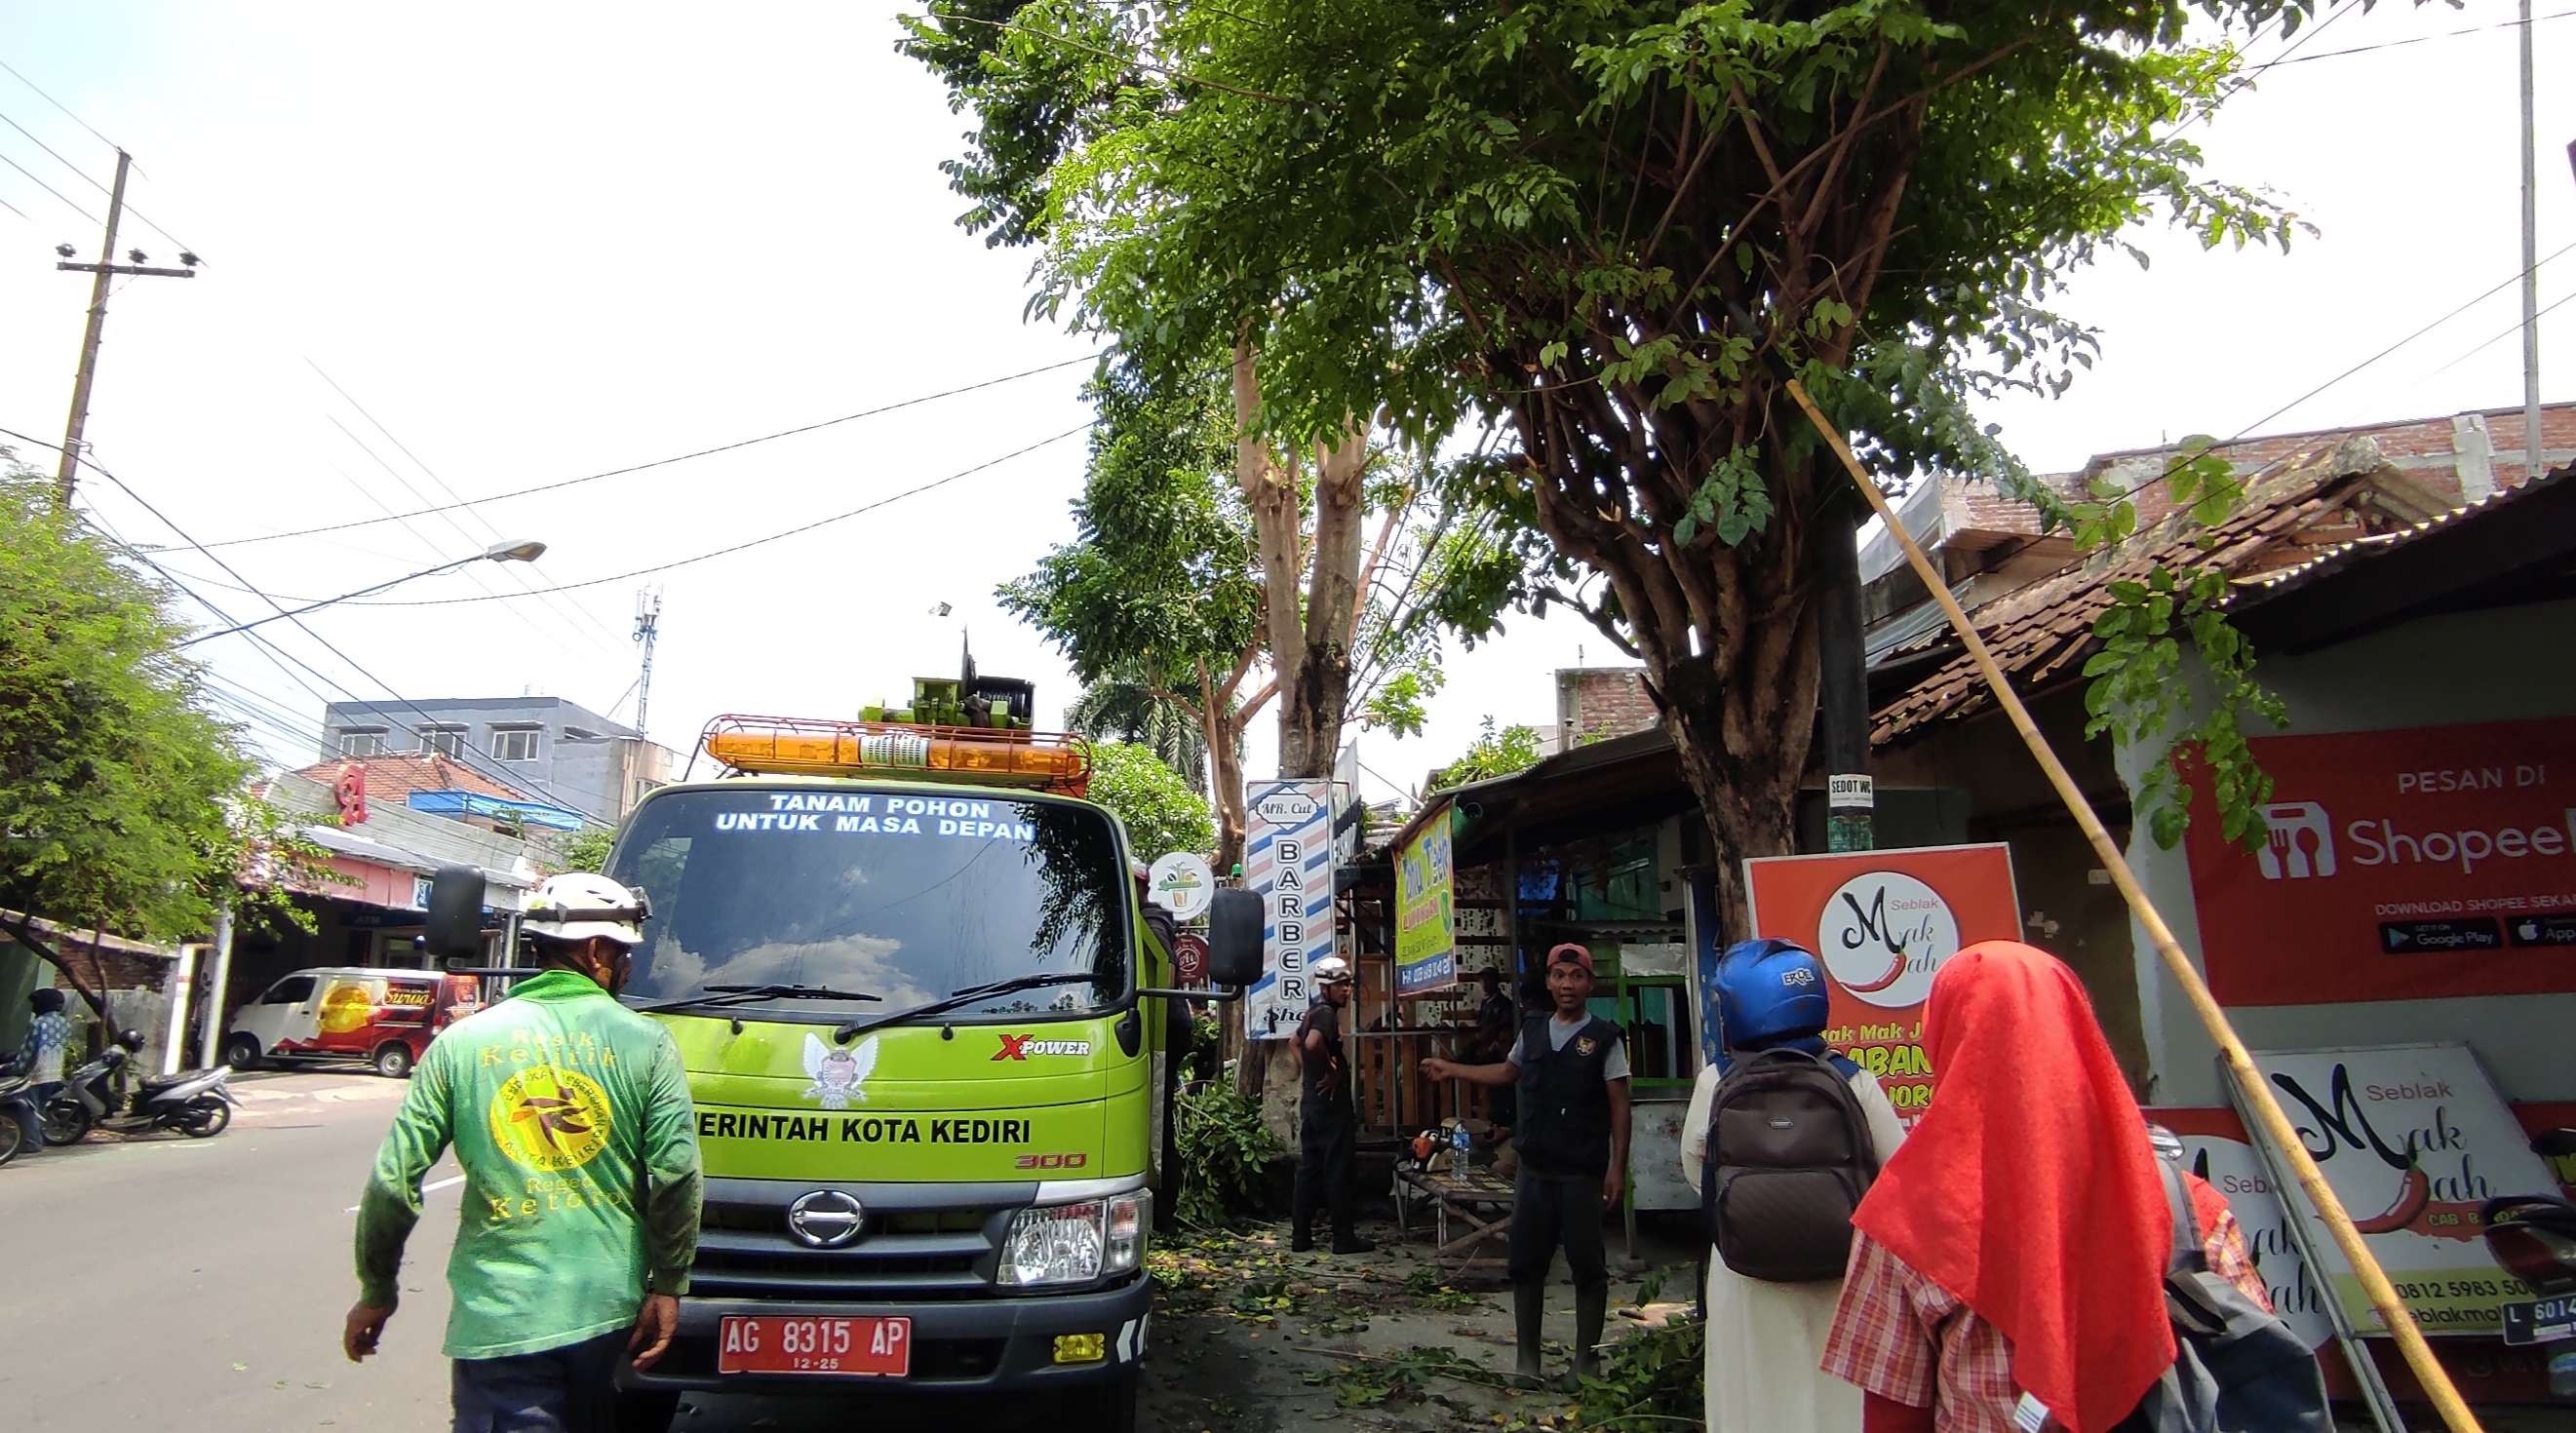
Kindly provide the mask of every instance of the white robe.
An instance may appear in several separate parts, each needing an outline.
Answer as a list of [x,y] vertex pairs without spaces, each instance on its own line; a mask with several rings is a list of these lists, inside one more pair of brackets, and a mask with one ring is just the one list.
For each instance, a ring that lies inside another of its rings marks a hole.
[[[1822,1371],[1820,1365],[1841,1289],[1840,1279],[1791,1285],[1757,1280],[1735,1273],[1712,1251],[1706,1294],[1707,1319],[1704,1388],[1706,1427],[1712,1433],[1858,1433],[1862,1420],[1862,1391]],[[1701,1188],[1711,1106],[1720,1075],[1714,1065],[1699,1074],[1680,1140],[1684,1175],[1695,1190]],[[1850,1079],[1882,1166],[1903,1140],[1903,1127],[1875,1078],[1863,1069]]]

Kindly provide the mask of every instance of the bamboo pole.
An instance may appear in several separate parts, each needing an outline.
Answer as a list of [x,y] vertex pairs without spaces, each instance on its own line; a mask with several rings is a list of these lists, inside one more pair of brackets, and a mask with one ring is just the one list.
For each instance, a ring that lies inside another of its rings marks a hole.
[[2425,1393],[2452,1433],[2480,1433],[2480,1426],[2388,1280],[2192,962],[2149,899],[2098,816],[2038,728],[1950,589],[1853,453],[1840,430],[1825,417],[1801,383],[1791,378],[1785,388],[1843,465],[1944,614],[2000,706],[2063,801],[2215,1044],[2272,1143],[2284,1154],[2299,1185],[2319,1213]]

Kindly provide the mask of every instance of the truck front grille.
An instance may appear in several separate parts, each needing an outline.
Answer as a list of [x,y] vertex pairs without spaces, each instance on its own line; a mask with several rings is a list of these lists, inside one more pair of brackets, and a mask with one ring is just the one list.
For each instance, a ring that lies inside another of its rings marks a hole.
[[[709,1181],[691,1287],[694,1293],[711,1297],[764,1298],[806,1302],[857,1299],[919,1300],[990,1296],[1000,1249],[1018,1208],[867,1209],[859,1237],[840,1249],[812,1249],[789,1232],[787,1206],[811,1187],[768,1181]],[[853,1190],[867,1206],[865,1191]]]

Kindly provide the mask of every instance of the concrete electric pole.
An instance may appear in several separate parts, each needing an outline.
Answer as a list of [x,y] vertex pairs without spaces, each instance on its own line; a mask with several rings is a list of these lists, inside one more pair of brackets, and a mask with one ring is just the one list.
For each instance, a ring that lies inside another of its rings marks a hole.
[[71,261],[69,244],[57,251],[66,257],[57,270],[91,272],[95,277],[58,473],[57,505],[68,510],[73,497],[112,277],[117,274],[185,278],[194,278],[194,254],[182,254],[183,268],[148,267],[140,250],[133,254],[134,263],[116,264],[116,246],[131,158],[120,149],[106,217],[100,260],[93,265]]
[[646,588],[638,593],[633,639],[641,645],[642,657],[637,692],[636,731],[649,742],[648,714],[655,646],[658,633],[658,618],[661,607],[661,594],[659,588]]

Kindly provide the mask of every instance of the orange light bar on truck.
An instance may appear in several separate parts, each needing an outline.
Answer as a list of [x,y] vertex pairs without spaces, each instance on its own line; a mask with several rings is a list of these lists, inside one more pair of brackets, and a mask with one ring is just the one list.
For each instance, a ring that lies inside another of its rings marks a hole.
[[704,750],[717,761],[744,773],[925,779],[1033,788],[1080,796],[1086,788],[1091,765],[1084,744],[1072,736],[1014,730],[730,715],[717,718],[704,735]]

